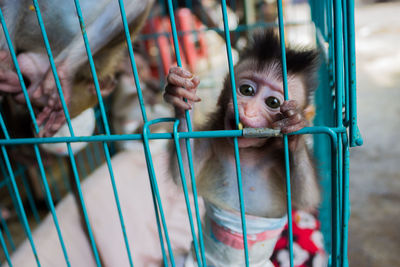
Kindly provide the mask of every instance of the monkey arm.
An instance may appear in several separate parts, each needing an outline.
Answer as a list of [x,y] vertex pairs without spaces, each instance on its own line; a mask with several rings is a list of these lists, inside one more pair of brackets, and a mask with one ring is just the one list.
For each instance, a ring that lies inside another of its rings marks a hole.
[[[165,89],[164,98],[165,101],[173,106],[175,111],[175,117],[181,121],[178,127],[178,132],[183,132],[188,131],[187,124],[185,118],[185,110],[189,110],[189,116],[192,117],[193,111],[192,109],[195,102],[202,101],[196,94],[197,87],[201,81],[190,72],[179,67],[171,67],[167,76],[167,84]],[[195,175],[201,168],[210,150],[207,147],[209,146],[209,142],[204,139],[197,139],[189,141],[192,148]],[[175,151],[175,145],[173,141],[170,144],[170,170],[176,183],[178,180],[179,174],[179,170],[176,152]],[[179,142],[186,179],[190,179],[186,143],[185,139],[180,139]],[[187,103],[183,100],[187,98]]]
[[316,169],[313,158],[312,158],[305,142],[305,136],[299,136],[298,142],[296,150],[290,153],[291,169],[292,176],[291,180],[293,189],[292,197],[294,205],[297,209],[309,210],[313,210],[317,207],[320,200],[320,196],[317,175]]
[[[303,135],[288,135],[289,152],[291,168],[292,197],[295,207],[299,209],[311,210],[316,208],[319,202],[320,197],[316,171],[313,159],[309,152]],[[309,124],[303,115],[303,110],[299,110],[297,101],[293,100],[289,100],[284,102],[281,106],[281,113],[277,115],[277,120],[272,123],[273,127],[280,128],[282,133],[287,134],[297,131]],[[283,148],[283,144],[282,139],[278,139],[278,147]]]
[[[9,34],[14,46],[15,46],[15,36],[16,32],[18,29],[20,20],[19,17],[23,15],[21,11],[22,2],[26,1],[27,0],[22,0],[6,1],[2,0],[1,2],[0,0],[0,7],[6,23],[8,31]],[[2,38],[0,38],[0,50],[7,50],[8,52],[8,46],[6,40],[6,38],[2,36]]]
[[[193,167],[195,176],[197,181],[199,171],[203,168],[204,164],[211,155],[211,142],[207,139],[190,139],[190,143],[193,161]],[[174,141],[172,140],[169,144],[170,158],[169,169],[173,179],[178,185],[180,182],[180,176],[177,156]],[[187,154],[187,144],[186,139],[179,139],[179,145],[181,153],[184,170],[185,177],[188,185],[190,185],[190,175],[189,162]],[[177,116],[180,121],[178,129],[179,132],[187,132],[188,130],[186,120],[184,116],[185,115]],[[192,118],[193,111],[188,112]]]
[[[91,48],[91,53],[94,55],[104,47],[111,43],[119,43],[124,41],[122,34],[123,29],[121,15],[119,9],[119,4],[115,1],[107,1],[106,5],[99,14],[93,14],[93,16],[97,16],[95,19],[90,17],[84,20],[87,21],[85,30],[89,40]],[[69,45],[62,50],[56,58],[56,62],[64,62],[68,66],[71,73],[73,73],[79,69],[83,64],[87,62],[87,57],[81,32],[79,31]],[[137,1],[125,1],[125,8],[127,20],[131,31],[137,32],[145,19],[153,0]],[[89,10],[85,10],[83,5],[83,15],[90,12]],[[93,5],[101,4],[94,1]]]

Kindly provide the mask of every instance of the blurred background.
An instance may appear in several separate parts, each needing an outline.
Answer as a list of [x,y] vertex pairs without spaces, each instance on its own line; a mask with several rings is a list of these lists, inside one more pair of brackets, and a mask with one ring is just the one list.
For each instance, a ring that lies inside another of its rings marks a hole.
[[349,258],[350,266],[400,266],[400,260],[397,254],[400,250],[400,192],[400,144],[398,140],[400,127],[400,51],[399,47],[400,37],[400,1],[357,1],[355,16],[356,32],[357,77],[358,114],[359,125],[364,141],[363,146],[351,150],[350,180],[351,214],[349,234]]

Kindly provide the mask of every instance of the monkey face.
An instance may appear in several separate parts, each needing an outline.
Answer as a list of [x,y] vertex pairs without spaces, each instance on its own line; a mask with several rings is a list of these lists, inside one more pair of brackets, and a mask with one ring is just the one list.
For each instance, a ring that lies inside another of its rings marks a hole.
[[[283,86],[281,79],[275,71],[268,70],[260,71],[247,71],[238,72],[237,79],[237,89],[236,87],[238,109],[240,122],[244,128],[272,128],[272,124],[281,114],[280,108],[284,101]],[[290,77],[288,80],[290,98],[296,100],[301,106],[305,104],[305,94],[300,77]],[[228,104],[224,119],[225,129],[236,129],[234,116],[233,102],[231,98]],[[252,147],[257,147],[261,146],[266,142],[267,138],[239,138],[239,147],[243,148]]]

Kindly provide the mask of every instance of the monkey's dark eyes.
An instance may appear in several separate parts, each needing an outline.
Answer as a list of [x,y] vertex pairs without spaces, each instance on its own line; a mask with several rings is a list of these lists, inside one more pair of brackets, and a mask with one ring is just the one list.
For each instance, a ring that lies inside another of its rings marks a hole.
[[244,95],[245,96],[253,96],[255,95],[255,91],[253,87],[249,85],[245,84],[244,84],[239,87],[239,89],[240,93]]
[[266,105],[271,108],[275,109],[279,107],[280,107],[280,103],[278,99],[275,97],[271,97],[273,96],[269,97],[265,100]]

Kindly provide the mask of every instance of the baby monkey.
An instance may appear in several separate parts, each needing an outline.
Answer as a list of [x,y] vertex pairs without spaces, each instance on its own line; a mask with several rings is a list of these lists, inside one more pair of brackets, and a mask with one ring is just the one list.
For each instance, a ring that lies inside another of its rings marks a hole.
[[[309,102],[317,84],[318,51],[311,49],[298,49],[286,48],[289,102],[284,100],[281,60],[281,52],[279,38],[271,30],[254,35],[253,40],[241,54],[239,62],[234,67],[236,82],[237,102],[241,127],[262,128],[275,128],[286,134],[300,130],[308,124],[305,115],[313,109]],[[193,139],[193,147],[196,182],[199,193],[204,199],[206,210],[204,236],[207,264],[214,266],[244,266],[242,233],[236,171],[232,137],[219,139]],[[251,266],[272,266],[269,260],[276,242],[286,222],[286,196],[283,142],[281,137],[259,138],[243,138],[238,138],[242,180],[242,184],[247,225],[249,256]],[[288,137],[290,153],[291,181],[293,206],[298,209],[313,210],[319,203],[319,190],[314,163],[306,144],[304,135],[293,135]],[[185,110],[192,109],[194,103],[202,100],[195,93],[200,81],[186,70],[172,66],[167,77],[167,84],[163,98],[174,107],[176,117],[181,119],[179,131],[187,131],[184,115]],[[215,111],[209,115],[209,121],[199,130],[230,130],[239,127],[235,124],[231,85],[227,75]],[[171,170],[175,178],[178,177],[176,155],[171,151]],[[182,155],[187,164],[185,141],[181,140]],[[191,255],[186,261],[195,261]],[[187,104],[182,98],[188,99]]]

